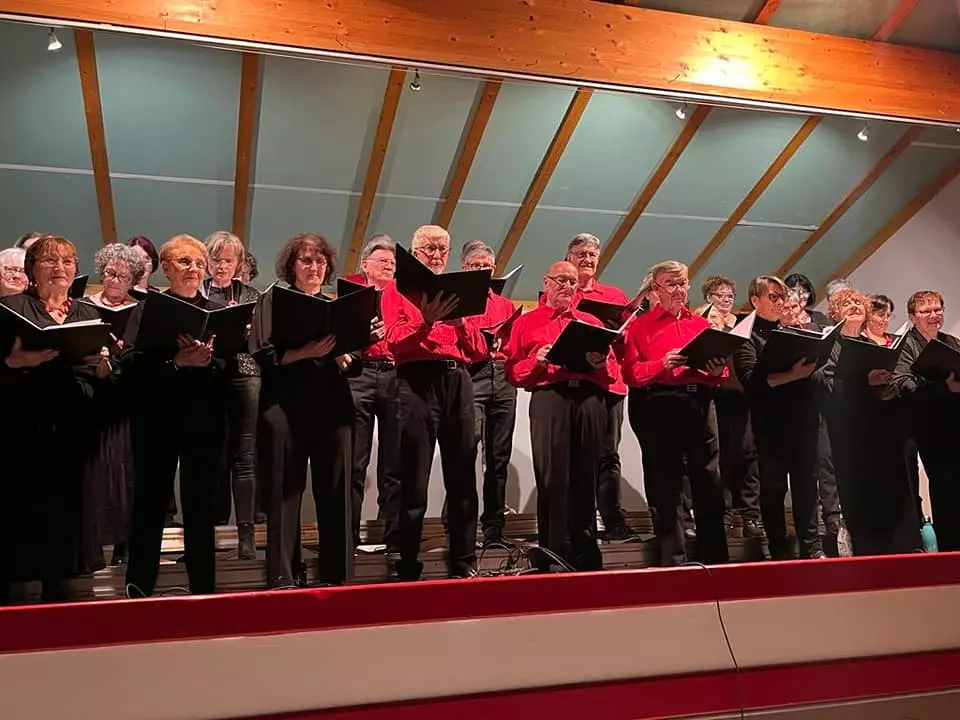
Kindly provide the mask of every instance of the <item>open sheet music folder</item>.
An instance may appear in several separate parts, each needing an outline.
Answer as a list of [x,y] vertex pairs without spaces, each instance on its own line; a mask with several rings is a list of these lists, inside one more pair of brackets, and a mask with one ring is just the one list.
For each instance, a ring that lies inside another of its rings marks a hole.
[[215,335],[214,354],[219,357],[228,357],[245,347],[255,302],[245,303],[207,310],[166,292],[150,291],[144,303],[135,342],[136,349],[146,351],[169,351],[178,348],[177,337],[182,334],[204,342]]
[[373,286],[363,286],[343,280],[344,284],[338,283],[338,291],[345,291],[335,299],[323,296],[312,296],[277,283],[271,288],[272,300],[272,320],[271,341],[278,350],[298,348],[327,335],[336,335],[336,344],[331,356],[337,356],[357,351],[370,345],[371,322],[377,316],[378,292]]
[[85,358],[99,353],[101,348],[115,346],[110,327],[100,319],[52,325],[42,328],[7,306],[0,303],[0,334],[7,338],[20,337],[23,350],[56,350],[67,363],[82,364]]
[[99,314],[102,320],[109,325],[114,336],[119,339],[123,338],[132,313],[137,307],[138,303],[130,303],[116,307],[107,307],[93,302],[86,299],[80,301],[93,307]]
[[737,351],[743,344],[749,340],[752,332],[756,315],[753,311],[731,329],[726,331],[710,327],[706,328],[684,346],[680,351],[687,359],[687,366],[696,369],[705,369],[708,362],[713,359],[725,359]]
[[839,341],[841,345],[836,373],[842,377],[861,377],[873,370],[893,370],[898,360],[910,322],[906,322],[892,335],[896,336],[894,342],[890,346],[879,345],[865,338],[853,338],[840,336]]
[[838,338],[842,324],[838,324],[819,331],[788,327],[778,328],[772,331],[769,335],[758,360],[769,372],[782,372],[790,369],[800,360],[814,362],[818,368],[827,362],[834,344]]
[[429,302],[442,291],[445,297],[456,295],[459,301],[456,308],[442,320],[452,320],[470,316],[482,315],[486,310],[486,303],[491,283],[492,270],[461,271],[439,274],[435,274],[401,246],[396,245],[396,286],[398,291],[419,308],[424,296]]
[[590,372],[594,370],[586,360],[586,353],[596,352],[606,356],[613,342],[622,335],[628,324],[637,313],[635,308],[617,329],[597,326],[574,319],[568,323],[553,344],[546,358],[547,362],[561,366],[573,372]]
[[521,264],[502,277],[490,279],[490,286],[494,293],[509,299],[513,297],[513,293],[522,272],[524,266]]
[[949,345],[936,338],[928,342],[910,368],[917,374],[929,380],[936,382],[942,382],[954,372],[960,378],[960,352]]

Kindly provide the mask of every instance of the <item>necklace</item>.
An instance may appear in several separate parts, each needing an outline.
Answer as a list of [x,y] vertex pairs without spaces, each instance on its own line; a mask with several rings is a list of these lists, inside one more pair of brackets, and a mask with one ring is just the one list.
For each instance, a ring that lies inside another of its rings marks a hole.
[[53,305],[45,301],[44,302],[45,311],[49,314],[59,313],[65,316],[68,314],[72,304],[72,299],[68,297],[64,302],[58,305]]

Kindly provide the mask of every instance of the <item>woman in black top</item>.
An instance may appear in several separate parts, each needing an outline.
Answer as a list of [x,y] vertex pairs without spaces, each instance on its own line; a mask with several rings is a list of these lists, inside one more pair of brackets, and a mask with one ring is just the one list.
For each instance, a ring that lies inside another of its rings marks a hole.
[[[9,449],[0,481],[0,602],[6,597],[7,583],[41,579],[43,598],[48,601],[66,600],[64,580],[87,568],[93,560],[80,552],[81,509],[84,505],[84,469],[97,447],[98,417],[107,398],[113,369],[107,347],[78,366],[48,350],[25,351],[20,338],[5,330],[0,337],[0,389],[7,412],[0,413],[0,436]],[[70,241],[60,236],[41,236],[27,251],[24,265],[30,288],[24,293],[3,298],[1,303],[40,327],[100,319],[94,307],[70,300],[68,292],[77,270],[76,249]]]
[[[238,535],[238,558],[243,561],[256,559],[256,546],[254,533],[255,507],[255,458],[258,405],[261,382],[259,368],[251,355],[243,351],[226,359],[225,382],[227,412],[224,421],[226,425],[226,439],[217,486],[216,509],[218,524],[228,524],[231,512],[231,489],[235,506]],[[203,282],[207,297],[226,306],[254,302],[259,298],[260,292],[236,278],[245,263],[245,248],[237,236],[225,231],[217,231],[207,238],[206,245],[210,260],[210,276]]]
[[[143,306],[136,308],[126,330],[122,361],[135,397],[154,396],[158,402],[135,406],[131,418],[136,476],[136,489],[129,547],[128,594],[135,597],[152,595],[159,568],[164,521],[179,465],[186,563],[191,593],[212,593],[215,589],[215,539],[214,486],[221,450],[224,408],[223,395],[223,361],[213,357],[213,338],[204,341],[181,334],[175,347],[165,350],[145,350],[137,348],[140,319],[153,298],[149,295]],[[207,265],[206,247],[198,240],[188,235],[177,235],[162,246],[160,256],[161,266],[170,283],[169,294],[208,310],[221,305],[204,297],[200,290]]]

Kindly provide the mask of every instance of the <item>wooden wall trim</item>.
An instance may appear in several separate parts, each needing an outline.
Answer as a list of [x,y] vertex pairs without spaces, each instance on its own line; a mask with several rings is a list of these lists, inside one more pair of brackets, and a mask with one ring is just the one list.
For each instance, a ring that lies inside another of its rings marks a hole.
[[603,272],[623,243],[676,164],[694,136],[710,113],[710,107],[698,106],[693,110],[676,137],[662,160],[640,192],[623,218],[603,248],[598,263],[597,276]]
[[743,218],[813,132],[822,120],[822,116],[813,116],[806,120],[729,217],[701,252],[690,265],[689,274],[691,278],[695,277],[722,245],[728,236]]
[[445,192],[443,201],[434,223],[445,228],[449,227],[477,152],[496,102],[501,86],[501,81],[497,79],[489,79],[483,85],[479,100],[467,127]]
[[391,70],[388,78],[376,132],[358,206],[350,243],[343,267],[345,273],[353,272],[358,266],[359,256],[366,234],[370,213],[372,209],[397,111],[406,77],[406,68],[394,66]]
[[826,285],[831,280],[849,276],[922,209],[942,190],[960,175],[960,157],[958,157],[928,183],[875,234],[844,263],[831,274],[828,278],[817,290],[817,297],[823,297]]
[[245,246],[249,248],[248,230],[250,214],[249,200],[255,159],[255,139],[257,134],[259,119],[259,99],[261,56],[254,53],[243,53],[241,71],[237,129],[237,137],[232,218],[232,233],[239,237]]
[[98,208],[102,244],[106,245],[116,242],[117,235],[108,157],[106,145],[98,74],[93,33],[88,30],[74,30],[74,36],[91,158],[96,197]]
[[879,29],[873,35],[872,39],[879,42],[886,42],[917,4],[919,0],[901,0],[886,19]]
[[509,262],[535,209],[545,190],[554,171],[586,108],[593,93],[591,89],[579,88],[575,93],[555,134],[535,174],[501,246],[497,253],[498,264],[505,268]]
[[778,28],[583,0],[557,0],[540,4],[524,0],[486,0],[482,3],[454,3],[447,0],[366,0],[362,3],[258,0],[178,0],[125,0],[0,0],[1,13],[230,39],[386,59],[399,64],[431,64],[562,80],[580,85],[595,83],[742,100],[776,102],[812,111],[822,110],[960,123],[960,58],[953,54]]

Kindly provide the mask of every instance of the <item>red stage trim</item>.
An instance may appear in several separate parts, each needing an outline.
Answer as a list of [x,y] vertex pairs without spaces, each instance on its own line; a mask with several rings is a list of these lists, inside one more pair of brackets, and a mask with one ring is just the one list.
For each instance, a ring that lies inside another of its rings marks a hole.
[[67,605],[0,608],[0,653],[17,653],[125,644],[288,633],[344,628],[634,607],[869,591],[960,584],[960,553],[732,565],[683,569],[612,571],[597,573],[357,586],[328,589],[227,594],[212,596],[161,598],[147,600],[79,603]]

